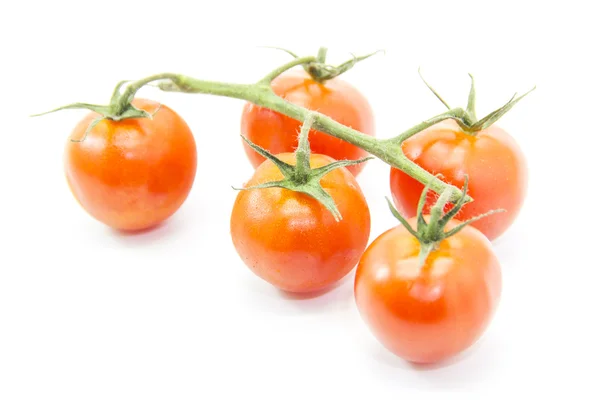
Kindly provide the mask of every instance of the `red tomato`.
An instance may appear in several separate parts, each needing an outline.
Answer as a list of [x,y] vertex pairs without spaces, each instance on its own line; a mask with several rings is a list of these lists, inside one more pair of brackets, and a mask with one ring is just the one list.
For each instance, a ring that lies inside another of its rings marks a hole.
[[[400,225],[382,234],[367,248],[358,265],[355,278],[355,299],[359,311],[374,335],[387,349],[402,358],[415,363],[430,363],[442,361],[466,349],[478,340],[488,325],[497,307],[501,292],[501,273],[499,263],[493,252],[489,240],[477,229],[467,226],[456,234],[441,241],[438,248],[430,253],[421,267],[418,261],[420,242]],[[457,220],[452,220],[448,223],[446,232],[456,226]],[[416,217],[407,222],[416,230]]]
[[[455,186],[463,187],[465,173],[469,178],[469,195],[475,200],[463,206],[456,219],[465,220],[495,209],[503,209],[507,211],[477,221],[472,224],[491,240],[497,238],[509,228],[518,215],[526,195],[528,176],[526,161],[518,145],[510,135],[495,125],[479,132],[474,136],[464,133],[455,121],[447,120],[417,134],[403,143],[402,150],[408,158],[431,173],[442,175],[442,180]],[[418,201],[424,186],[419,182],[398,169],[391,168],[390,184],[394,202],[400,213],[408,218],[415,217]],[[428,214],[437,197],[434,192],[429,192],[424,214]]]
[[[119,121],[103,120],[91,130],[83,141],[78,142],[68,141],[66,147],[65,167],[67,180],[74,196],[85,210],[96,219],[113,228],[123,230],[139,230],[149,228],[168,218],[182,205],[191,189],[195,177],[197,158],[195,140],[189,128],[181,117],[168,107],[148,100],[136,99],[131,104],[150,113],[157,111],[152,119],[146,118],[127,119]],[[92,111],[76,126],[71,136],[73,140],[81,140],[90,123],[100,115]]]
[[[240,191],[234,203],[230,223],[233,244],[245,264],[259,277],[282,290],[293,292],[311,292],[328,287],[347,275],[355,266],[367,245],[370,232],[370,213],[364,196],[353,175],[345,168],[339,168],[325,175],[320,182],[325,191],[332,197],[343,218],[337,223],[332,215],[320,202],[305,194],[281,188],[256,189]],[[258,167],[246,187],[281,180],[283,175],[271,160],[267,160]],[[333,158],[313,153],[310,157],[311,168],[317,168],[333,162]],[[296,161],[293,152],[276,156],[288,164],[295,165]]]
[[[272,83],[272,88],[277,95],[292,103],[328,116],[338,122],[371,136],[375,134],[374,117],[371,108],[365,97],[356,89],[341,79],[335,78],[322,83],[317,83],[305,71],[289,71],[276,78]],[[243,109],[241,126],[242,134],[254,143],[274,154],[293,152],[298,145],[298,134],[303,123],[271,110],[247,103]],[[345,141],[312,129],[308,138],[313,153],[328,155],[337,160],[355,160],[368,156],[367,152]],[[263,162],[264,158],[244,143],[247,156],[255,168]],[[364,167],[364,163],[347,167],[356,176]]]

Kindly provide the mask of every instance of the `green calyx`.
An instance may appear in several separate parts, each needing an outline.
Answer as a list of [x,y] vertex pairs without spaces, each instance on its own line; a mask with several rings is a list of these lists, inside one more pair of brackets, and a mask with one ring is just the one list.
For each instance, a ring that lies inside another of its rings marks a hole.
[[468,225],[480,219],[505,210],[493,210],[460,223],[447,232],[445,229],[446,225],[455,217],[467,201],[468,176],[465,175],[465,179],[461,197],[459,199],[448,212],[444,214],[444,208],[451,198],[451,189],[444,190],[437,200],[435,204],[430,210],[429,222],[426,221],[423,215],[423,210],[429,189],[429,184],[425,186],[419,201],[417,211],[417,230],[413,229],[408,222],[394,207],[391,201],[387,199],[388,205],[392,213],[400,222],[420,243],[419,265],[423,266],[429,254],[438,248],[440,242],[456,234]]
[[[321,83],[334,78],[344,73],[352,68],[355,64],[368,58],[382,51],[382,49],[369,54],[357,57],[353,53],[351,59],[337,66],[330,65],[326,63],[327,48],[321,47],[318,52],[317,57],[306,63],[302,64],[304,69],[316,82]],[[275,47],[276,49],[281,50],[289,54],[296,59],[300,59],[297,55],[289,50]]]
[[[537,88],[535,86],[523,95],[517,97],[517,93],[514,94],[510,100],[501,107],[493,111],[481,119],[477,119],[475,108],[476,93],[475,90],[475,83],[473,75],[469,74],[471,80],[471,84],[466,109],[460,109],[461,113],[453,118],[465,133],[475,135],[476,133],[489,127],[496,122],[518,103],[522,99]],[[419,68],[419,74],[424,83],[430,90],[444,105],[449,110],[453,110],[449,105],[423,77]]]
[[117,121],[134,118],[152,118],[160,108],[160,106],[152,113],[139,109],[131,104],[138,90],[149,82],[139,81],[129,86],[122,94],[121,89],[128,81],[124,80],[119,82],[114,89],[109,105],[100,105],[85,103],[75,103],[64,106],[42,113],[31,115],[34,117],[44,115],[62,110],[73,109],[86,109],[100,114],[100,116],[92,121],[81,139],[70,139],[74,142],[80,142],[84,140],[92,129],[101,121],[107,119]]
[[284,180],[269,182],[237,190],[251,190],[278,187],[306,194],[319,201],[333,216],[335,220],[339,222],[343,218],[332,197],[321,186],[320,181],[325,175],[334,170],[339,168],[361,163],[372,158],[370,157],[358,160],[346,160],[336,161],[327,165],[318,168],[312,169],[310,165],[310,155],[311,153],[308,138],[308,134],[315,118],[314,113],[309,113],[303,123],[299,137],[298,147],[295,153],[296,157],[296,165],[289,164],[282,161],[264,149],[258,146],[243,136],[243,140],[255,151],[275,164],[284,176]]

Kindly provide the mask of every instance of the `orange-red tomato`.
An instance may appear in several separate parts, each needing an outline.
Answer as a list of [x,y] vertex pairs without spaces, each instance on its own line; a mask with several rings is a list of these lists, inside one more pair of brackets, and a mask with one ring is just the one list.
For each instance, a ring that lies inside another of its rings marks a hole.
[[[431,173],[442,175],[441,179],[460,188],[463,186],[465,173],[469,178],[468,194],[475,200],[465,205],[455,218],[465,220],[495,209],[504,209],[505,212],[495,214],[471,224],[493,241],[509,228],[518,215],[526,195],[528,176],[526,161],[522,152],[513,138],[502,129],[494,125],[472,136],[463,132],[455,121],[444,121],[415,135],[403,143],[402,150],[407,157]],[[418,201],[424,186],[419,182],[398,169],[391,168],[390,183],[394,202],[400,213],[409,218],[416,215]],[[426,215],[430,209],[437,197],[431,190],[424,211]]]
[[[418,257],[421,244],[400,224],[382,234],[368,247],[358,265],[355,278],[355,300],[360,313],[377,339],[390,351],[402,358],[415,363],[432,363],[442,361],[468,348],[480,338],[494,314],[501,294],[501,275],[500,266],[488,239],[475,228],[468,226],[455,235],[441,241],[438,249],[431,252],[423,265],[419,266]],[[447,225],[446,232],[456,226],[457,220],[453,220]],[[408,221],[416,230],[416,217]]]
[[[345,168],[339,168],[325,175],[320,182],[325,191],[331,195],[343,219],[337,223],[329,211],[315,199],[305,194],[281,188],[255,189],[239,191],[234,204],[230,222],[231,235],[234,246],[244,263],[259,277],[284,291],[295,292],[309,292],[323,289],[337,282],[352,270],[360,258],[368,242],[370,231],[370,213],[364,196],[353,175]],[[252,178],[246,184],[246,188],[272,181],[280,180],[284,177],[272,161],[267,160],[256,169]],[[311,168],[317,168],[335,161],[326,155],[313,154],[309,157]],[[285,153],[276,157],[289,164],[295,165],[295,154]]]
[[[110,227],[121,230],[141,230],[157,225],[175,213],[187,198],[195,178],[197,158],[195,139],[185,121],[169,107],[144,99],[135,99],[132,104],[136,107],[152,113],[158,110],[152,119],[144,118],[126,119],[121,121],[103,120],[90,131],[82,142],[68,141],[66,146],[65,169],[68,183],[76,199],[91,216]],[[77,124],[71,136],[72,140],[81,140],[90,123],[100,115],[92,112]]]
[[[355,88],[339,78],[334,78],[323,83],[317,83],[305,71],[289,71],[276,78],[272,83],[272,90],[279,96],[292,103],[328,116],[338,122],[371,136],[375,134],[374,118],[372,110],[366,98]],[[247,102],[243,110],[241,126],[242,134],[254,143],[274,154],[293,152],[298,145],[298,134],[303,123],[268,109]],[[365,151],[349,143],[318,131],[311,130],[309,134],[310,147],[313,153],[328,155],[337,160],[355,160],[369,156]],[[246,153],[254,168],[258,167],[265,159],[244,143]],[[364,168],[365,162],[347,167],[355,176]]]

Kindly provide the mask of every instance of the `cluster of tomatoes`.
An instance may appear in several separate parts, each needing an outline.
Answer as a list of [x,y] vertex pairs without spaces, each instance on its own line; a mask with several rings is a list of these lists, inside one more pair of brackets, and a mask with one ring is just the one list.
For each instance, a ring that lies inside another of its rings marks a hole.
[[[330,287],[356,268],[354,290],[358,311],[382,344],[400,357],[413,362],[436,362],[452,356],[471,346],[480,337],[494,314],[501,292],[501,270],[490,242],[506,231],[518,215],[526,193],[527,171],[525,160],[515,141],[496,124],[476,132],[466,132],[452,119],[429,128],[401,143],[403,154],[419,166],[455,186],[462,188],[468,176],[468,193],[474,202],[451,204],[402,171],[391,167],[389,185],[401,224],[385,232],[369,244],[371,221],[369,207],[356,179],[365,163],[330,170],[319,181],[321,189],[332,198],[342,218],[336,218],[320,201],[304,193],[277,186],[256,189],[252,187],[280,181],[285,177],[279,165],[243,143],[255,171],[245,188],[237,193],[230,220],[232,242],[244,263],[258,276],[283,291],[310,292]],[[136,97],[132,103],[136,108],[153,114],[153,118],[101,119],[93,111],[77,125],[66,148],[66,177],[74,196],[87,212],[103,223],[119,230],[139,230],[151,228],[175,213],[184,202],[194,182],[196,170],[196,142],[187,124],[170,107]],[[373,116],[368,102],[359,91],[338,77],[318,82],[305,72],[288,71],[274,79],[271,85],[275,94],[299,106],[318,112],[368,135],[374,136]],[[298,136],[302,122],[248,102],[243,110],[241,134],[291,167],[295,165]],[[312,171],[338,160],[356,160],[368,155],[363,149],[324,133],[311,129],[309,163]],[[464,225],[460,223],[497,208],[505,211]]]

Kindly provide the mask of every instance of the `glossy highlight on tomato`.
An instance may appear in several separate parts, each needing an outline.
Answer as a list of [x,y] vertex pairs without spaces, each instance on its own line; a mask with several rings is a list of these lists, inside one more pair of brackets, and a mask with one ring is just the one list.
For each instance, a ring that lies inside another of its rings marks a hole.
[[[448,120],[428,128],[405,141],[402,146],[403,153],[409,159],[433,174],[441,174],[440,179],[457,187],[463,186],[465,174],[469,177],[469,195],[475,200],[465,205],[455,218],[465,220],[492,210],[501,209],[505,211],[474,222],[473,226],[481,231],[491,240],[498,238],[513,224],[521,209],[526,196],[528,181],[528,171],[525,158],[517,143],[506,131],[495,125],[471,135],[463,132],[455,121]],[[416,215],[418,201],[424,185],[400,170],[391,167],[390,184],[393,200],[400,213],[409,219]],[[430,191],[425,208],[425,213],[429,213],[431,207],[438,196]]]
[[86,130],[99,115],[92,111],[75,127],[65,149],[65,170],[67,181],[75,198],[90,215],[102,223],[119,230],[134,231],[150,228],[165,220],[177,211],[187,198],[195,179],[197,159],[196,144],[191,131],[183,119],[170,108],[150,100],[135,98],[132,103],[136,107],[155,114],[152,118],[135,118],[118,121],[103,119],[85,136]]
[[[359,312],[376,338],[391,352],[408,361],[416,363],[437,363],[448,359],[472,346],[482,335],[488,326],[498,306],[502,287],[500,266],[489,241],[481,232],[468,225],[456,234],[441,241],[438,248],[430,253],[423,265],[419,265],[420,242],[403,226],[399,225],[382,234],[369,245],[358,265],[355,277],[355,299]],[[447,231],[456,226],[458,221],[452,219],[447,226]],[[416,217],[407,221],[416,230]]]
[[[371,136],[375,136],[375,128],[373,112],[366,98],[355,88],[340,78],[334,78],[321,83],[315,82],[306,71],[289,71],[273,79],[272,88],[277,95],[294,104],[323,114],[344,125]],[[266,108],[247,103],[243,109],[241,125],[242,134],[254,143],[274,154],[293,152],[298,144],[298,135],[302,122]],[[366,151],[345,141],[312,129],[308,136],[313,153],[327,155],[337,160],[356,160],[369,156]],[[258,167],[265,159],[243,143],[246,153],[254,168]],[[365,163],[347,167],[355,176],[364,168]]]
[[[331,195],[343,218],[338,223],[331,213],[320,202],[306,194],[282,188],[274,188],[243,190],[238,193],[232,211],[230,225],[233,244],[244,263],[259,277],[280,289],[291,292],[312,292],[329,287],[347,275],[356,265],[368,243],[370,231],[370,213],[364,196],[353,175],[345,167],[331,171],[320,180],[323,189]],[[283,175],[272,161],[266,160],[257,169],[245,186],[249,187],[283,179]],[[313,153],[310,157],[310,168],[318,168],[333,162],[333,158]],[[296,160],[294,153],[283,153],[276,158],[295,166]]]

